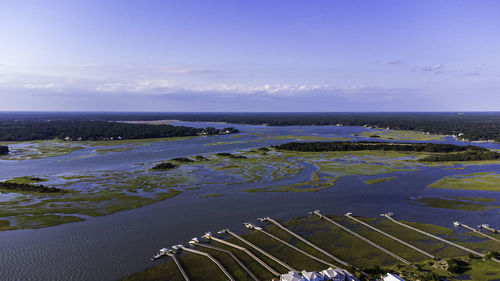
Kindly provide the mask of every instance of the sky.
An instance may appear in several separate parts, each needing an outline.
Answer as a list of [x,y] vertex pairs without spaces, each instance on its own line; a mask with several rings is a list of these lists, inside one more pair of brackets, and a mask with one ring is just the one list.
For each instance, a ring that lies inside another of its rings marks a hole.
[[335,112],[341,111],[500,111],[500,1],[463,0],[379,0],[375,1],[347,0],[254,0],[180,1],[124,0],[1,0],[0,8],[0,111],[200,111],[204,112],[309,111]]

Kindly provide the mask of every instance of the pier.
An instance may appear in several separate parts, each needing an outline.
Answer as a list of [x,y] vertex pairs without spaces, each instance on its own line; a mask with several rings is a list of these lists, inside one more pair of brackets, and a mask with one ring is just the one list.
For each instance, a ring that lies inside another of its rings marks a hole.
[[185,281],[191,281],[184,270],[176,257],[174,252],[170,250],[168,251],[167,251],[166,255],[170,256],[174,261],[174,262],[181,273]]
[[177,245],[172,247],[175,250],[182,250],[207,257],[208,258],[219,267],[219,268],[226,276],[230,281],[236,281],[222,265],[221,263],[212,256],[210,254],[196,250],[184,247],[183,245]]
[[313,212],[313,213],[319,216],[319,217],[336,226],[356,237],[375,247],[380,250],[398,260],[408,265],[412,265],[412,263],[396,254],[370,240],[359,234],[340,224],[323,215],[318,211],[320,210],[317,210]]
[[495,229],[491,227],[487,224],[482,224],[477,227],[482,228],[483,228],[496,234],[500,233],[500,230],[499,229]]
[[280,228],[308,245],[313,248],[339,263],[347,267],[351,266],[353,266],[348,263],[335,256],[323,249],[316,245],[299,235],[285,227],[273,219],[269,217],[263,217],[265,218],[260,218],[257,220],[262,221],[268,221],[274,224]]
[[279,273],[272,268],[259,258],[252,253],[252,252],[245,248],[235,244],[229,242],[218,238],[213,236],[210,232],[207,232],[206,234],[202,236],[204,239],[211,240],[221,243],[244,252],[262,266],[267,270],[273,275],[276,276],[280,276],[280,273]]
[[279,242],[287,246],[304,255],[327,266],[334,268],[337,266],[317,257],[312,255],[297,247],[277,237],[266,231],[262,228],[251,224],[249,223],[244,223],[245,227],[249,229],[253,229],[258,231]]
[[458,248],[473,254],[482,257],[486,257],[484,256],[486,255],[476,251],[460,245],[442,238],[424,231],[408,225],[400,222],[392,218],[393,213],[386,213],[380,215],[383,216],[387,218],[391,221],[397,224],[425,235],[440,241]]
[[224,230],[217,232],[221,234],[227,233],[231,235],[254,249],[267,257],[272,260],[279,264],[285,268],[290,271],[298,271],[289,265],[260,248],[255,245],[247,240],[241,237],[228,229],[224,229]]
[[472,231],[477,234],[487,238],[496,242],[499,242],[500,244],[500,239],[498,239],[480,231],[474,228],[461,223],[457,221],[455,221],[454,224],[456,227],[461,226],[467,229]]
[[352,213],[346,213],[345,216],[379,233],[400,243],[424,255],[436,260],[439,260],[440,258],[429,253],[406,242],[385,232],[362,221],[352,216]]
[[225,253],[232,257],[232,259],[236,261],[245,271],[252,279],[256,281],[260,281],[253,273],[253,272],[248,269],[243,262],[240,261],[231,251],[219,248],[204,244],[199,243],[199,241],[197,238],[193,238],[189,243],[190,245],[203,247],[209,249]]

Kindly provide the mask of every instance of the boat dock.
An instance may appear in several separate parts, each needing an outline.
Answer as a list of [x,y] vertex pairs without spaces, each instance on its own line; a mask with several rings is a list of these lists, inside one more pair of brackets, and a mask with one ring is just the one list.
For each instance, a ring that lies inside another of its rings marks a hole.
[[352,216],[352,213],[346,213],[345,216],[379,233],[400,243],[418,252],[435,260],[439,260],[440,258],[429,253],[400,239],[389,234],[358,219]]
[[230,281],[236,281],[222,265],[222,264],[211,255],[207,253],[200,251],[184,247],[183,245],[176,245],[172,247],[175,250],[182,250],[188,252],[194,253],[195,254],[204,256],[208,258],[219,267],[219,268],[226,276]]
[[243,268],[248,275],[254,280],[256,281],[260,281],[253,273],[253,272],[248,269],[243,262],[242,262],[230,251],[223,249],[204,244],[200,243],[198,239],[194,238],[188,243],[193,246],[198,246],[209,249],[217,251],[222,252],[230,256],[239,266]]
[[219,234],[223,234],[227,233],[241,241],[267,257],[285,268],[290,271],[297,271],[296,269],[292,268],[292,267],[281,260],[275,257],[269,253],[258,247],[252,243],[233,232],[228,229],[224,229],[224,230],[218,232]]
[[190,281],[190,280],[186,273],[182,267],[180,263],[176,257],[174,252],[171,250],[170,250],[165,254],[171,257],[174,261],[174,262],[181,273],[185,281]]
[[317,210],[313,212],[313,213],[328,222],[343,230],[373,246],[385,253],[402,262],[408,265],[412,265],[412,263],[391,251],[370,240],[363,236],[340,224],[321,214],[319,210]]
[[483,228],[496,234],[500,233],[500,230],[499,229],[495,229],[491,227],[487,224],[482,224],[477,227],[479,228]]
[[262,228],[249,223],[244,223],[245,227],[249,229],[257,230],[258,231],[279,242],[287,246],[304,255],[329,267],[335,268],[336,266],[324,260],[312,255],[297,247],[281,239],[266,231]]
[[474,228],[461,223],[457,221],[456,220],[453,224],[457,227],[460,226],[472,231],[477,234],[487,238],[489,239],[500,243],[500,239],[498,239],[480,231]]
[[240,246],[218,238],[213,236],[210,232],[207,232],[203,237],[204,239],[211,240],[221,243],[244,252],[262,266],[273,275],[276,276],[280,276],[280,273],[279,273],[272,268],[259,258],[252,253],[252,252],[245,248]]
[[340,264],[341,264],[347,267],[352,265],[344,261],[325,250],[316,245],[299,235],[285,227],[273,219],[269,217],[263,217],[265,218],[260,218],[257,220],[262,221],[268,221],[272,223],[280,228],[308,245],[313,248],[317,250],[330,258],[331,258]]
[[486,255],[476,251],[460,245],[442,238],[424,231],[408,225],[400,222],[392,218],[393,213],[386,213],[380,215],[383,216],[387,218],[391,221],[397,224],[425,235],[440,241],[458,248],[473,254],[477,256],[484,257]]

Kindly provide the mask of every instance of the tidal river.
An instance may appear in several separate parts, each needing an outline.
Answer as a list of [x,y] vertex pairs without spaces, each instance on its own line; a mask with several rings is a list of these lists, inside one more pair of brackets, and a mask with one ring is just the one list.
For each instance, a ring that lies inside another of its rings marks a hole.
[[[410,198],[451,195],[464,196],[485,196],[500,199],[498,192],[433,189],[426,186],[446,176],[486,171],[500,172],[500,165],[466,166],[463,170],[453,170],[426,166],[417,171],[396,171],[397,179],[380,185],[376,188],[359,185],[366,176],[346,176],[337,181],[334,187],[317,192],[278,192],[248,193],[241,190],[256,186],[246,183],[239,185],[213,185],[209,187],[213,193],[224,193],[222,197],[200,198],[203,189],[183,193],[175,197],[143,207],[100,217],[92,217],[80,222],[39,229],[31,229],[0,232],[0,280],[116,280],[164,261],[151,262],[149,258],[160,248],[182,243],[207,231],[215,232],[223,228],[229,228],[237,232],[244,232],[242,222],[255,221],[258,216],[270,216],[281,219],[302,215],[317,208],[328,214],[342,214],[349,211],[357,215],[376,217],[382,212],[392,211],[400,219],[450,226],[452,220],[459,220],[469,224],[500,222],[499,210],[469,211],[431,208],[407,203]],[[202,137],[170,142],[156,142],[127,151],[89,155],[96,147],[87,147],[66,155],[30,160],[0,160],[0,180],[29,175],[78,174],[90,171],[105,171],[125,170],[136,164],[164,160],[177,157],[241,150],[289,142],[298,136],[363,140],[369,139],[352,135],[371,130],[360,127],[307,126],[273,127],[242,125],[232,125],[241,131],[239,138],[232,135]],[[310,164],[287,183],[307,180],[315,168]],[[221,128],[229,125],[197,122],[177,122],[173,124],[200,127],[212,126]],[[446,138],[443,143],[464,144],[451,138]],[[500,148],[499,144],[483,144],[490,148]]]

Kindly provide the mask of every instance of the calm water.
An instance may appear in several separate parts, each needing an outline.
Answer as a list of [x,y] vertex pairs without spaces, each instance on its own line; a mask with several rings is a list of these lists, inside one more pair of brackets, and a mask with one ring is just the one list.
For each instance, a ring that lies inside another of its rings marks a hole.
[[[350,211],[357,215],[376,217],[380,212],[393,211],[397,218],[450,226],[453,220],[459,220],[472,225],[479,223],[499,224],[500,218],[498,211],[466,212],[462,211],[419,207],[409,204],[409,199],[421,197],[458,196],[478,196],[500,198],[500,194],[492,192],[451,190],[426,188],[427,185],[445,176],[483,171],[500,171],[500,165],[470,166],[463,170],[448,170],[441,168],[423,168],[418,172],[398,172],[396,180],[372,186],[361,183],[372,176],[352,176],[341,178],[333,188],[313,193],[250,193],[240,192],[256,184],[225,185],[213,186],[194,191],[185,192],[175,198],[137,209],[97,218],[91,218],[86,221],[36,230],[0,231],[0,280],[117,280],[127,275],[154,265],[162,261],[152,262],[148,260],[157,249],[184,242],[207,231],[216,231],[228,227],[238,232],[244,232],[242,222],[255,220],[258,216],[267,215],[282,219],[304,214],[315,209],[321,209],[324,213],[341,214]],[[174,142],[160,142],[125,152],[104,154],[80,159],[63,160],[90,153],[94,148],[77,151],[69,155],[36,160],[14,161],[0,161],[0,179],[29,175],[48,175],[102,170],[129,169],[133,164],[191,155],[243,149],[287,142],[278,140],[261,140],[263,136],[271,137],[279,135],[312,135],[334,137],[343,137],[368,130],[360,127],[298,127],[272,127],[241,125],[233,125],[243,131],[243,137],[222,136],[206,137]],[[293,181],[308,180],[314,166],[305,168]],[[215,124],[183,122],[178,125],[227,127],[227,124]],[[213,198],[198,198],[203,193],[223,193],[224,196]],[[213,142],[238,142],[233,144],[209,146],[204,144]],[[449,138],[446,143],[464,144]],[[499,144],[484,144],[489,147],[500,148]],[[252,133],[263,134],[258,137]]]

